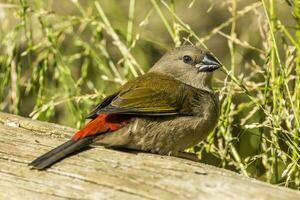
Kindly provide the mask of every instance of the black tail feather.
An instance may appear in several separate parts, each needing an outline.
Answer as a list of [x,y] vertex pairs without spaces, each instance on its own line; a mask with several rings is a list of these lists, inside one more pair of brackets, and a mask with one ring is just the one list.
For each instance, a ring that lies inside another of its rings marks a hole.
[[70,140],[62,144],[48,152],[37,158],[29,164],[29,165],[33,166],[52,156],[73,144],[77,142],[76,141]]
[[50,151],[44,154],[33,161],[29,164],[34,169],[42,170],[50,166],[60,160],[71,154],[80,150],[90,144],[91,144],[95,137],[96,136],[92,136],[77,140],[79,141],[70,140],[57,147]]

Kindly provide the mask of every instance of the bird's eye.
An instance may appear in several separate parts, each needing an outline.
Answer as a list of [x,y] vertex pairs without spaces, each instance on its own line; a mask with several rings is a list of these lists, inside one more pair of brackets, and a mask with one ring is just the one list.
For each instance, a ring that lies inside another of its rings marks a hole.
[[186,55],[184,56],[183,57],[183,61],[188,64],[190,64],[194,61],[193,60],[190,56]]

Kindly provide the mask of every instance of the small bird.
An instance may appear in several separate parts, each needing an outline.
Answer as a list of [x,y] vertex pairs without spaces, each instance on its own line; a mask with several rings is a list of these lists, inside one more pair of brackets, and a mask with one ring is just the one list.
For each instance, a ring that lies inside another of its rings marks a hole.
[[213,130],[217,123],[219,116],[219,102],[218,97],[213,91],[211,87],[212,77],[213,72],[222,65],[208,52],[202,50],[194,46],[189,45],[175,48],[164,55],[147,73],[127,82],[118,91],[111,95],[106,97],[87,117],[90,121],[68,141],[39,157],[29,164],[34,169],[42,170],[73,153],[77,152],[83,148],[91,144],[102,145],[106,147],[119,147],[161,154],[162,155],[176,155],[180,152],[199,143],[203,139]]

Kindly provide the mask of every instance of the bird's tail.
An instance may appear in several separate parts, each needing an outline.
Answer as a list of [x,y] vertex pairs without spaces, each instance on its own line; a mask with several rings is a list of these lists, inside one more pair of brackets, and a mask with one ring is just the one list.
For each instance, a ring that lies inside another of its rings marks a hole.
[[78,151],[92,143],[96,135],[86,137],[79,140],[72,140],[72,139],[64,143],[50,151],[44,154],[33,161],[29,164],[34,169],[36,169],[41,170],[46,168],[69,155]]

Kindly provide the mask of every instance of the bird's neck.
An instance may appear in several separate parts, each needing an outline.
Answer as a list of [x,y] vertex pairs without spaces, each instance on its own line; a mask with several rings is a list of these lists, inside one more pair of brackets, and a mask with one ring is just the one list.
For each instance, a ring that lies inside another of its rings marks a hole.
[[189,72],[180,72],[180,70],[177,74],[175,71],[168,72],[170,71],[159,71],[151,69],[149,72],[152,72],[166,75],[174,78],[186,84],[198,89],[201,89],[209,91],[213,91],[212,88],[212,74],[211,72],[199,73],[193,71]]

